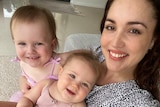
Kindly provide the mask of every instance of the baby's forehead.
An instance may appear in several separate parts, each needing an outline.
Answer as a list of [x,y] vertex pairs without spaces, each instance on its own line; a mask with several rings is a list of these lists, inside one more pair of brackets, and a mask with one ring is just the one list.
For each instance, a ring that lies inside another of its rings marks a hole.
[[45,22],[41,20],[19,20],[15,19],[17,20],[13,20],[11,28],[12,29],[18,28],[18,29],[22,27],[27,27],[31,29],[32,29],[33,26],[35,29],[35,30],[38,29],[41,31],[39,32],[50,33],[52,32],[49,30],[49,25]]
[[48,26],[47,20],[44,18],[33,19],[27,18],[20,18],[18,17],[14,19],[13,20],[12,24],[16,24],[20,23],[27,24],[32,24],[30,23],[34,24],[38,23],[45,24]]
[[[85,56],[77,56],[75,55],[70,57],[66,60],[66,64],[69,63],[76,61],[80,63],[85,63],[85,65],[87,65],[94,69],[95,65],[96,66],[99,66],[99,64],[98,60],[97,60],[93,58],[89,58]],[[77,64],[78,66],[78,63]],[[98,64],[98,65],[97,65],[97,64]]]
[[77,56],[73,57],[67,60],[65,65],[63,66],[68,66],[69,64],[69,66],[74,68],[77,67],[80,69],[84,70],[84,72],[86,68],[87,69],[91,71],[90,73],[94,74],[95,76],[97,73],[95,69],[94,68],[92,63],[91,65],[91,62],[84,58],[78,57],[80,56]]

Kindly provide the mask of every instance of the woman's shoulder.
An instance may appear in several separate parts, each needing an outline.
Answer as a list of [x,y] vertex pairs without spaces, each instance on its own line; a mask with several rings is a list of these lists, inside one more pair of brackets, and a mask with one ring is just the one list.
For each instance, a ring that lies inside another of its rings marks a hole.
[[125,98],[118,103],[122,103],[120,104],[126,103],[128,105],[137,105],[137,107],[160,107],[160,102],[153,97],[151,93],[146,90],[138,88],[136,89],[132,88],[134,89],[132,90],[133,89],[129,90],[129,92],[121,96]]
[[[92,105],[87,107],[89,107],[96,106],[94,105],[99,105],[103,107],[116,107],[118,106],[123,107],[128,107],[137,105],[135,106],[138,107],[160,107],[160,103],[157,100],[153,98],[152,94],[150,93],[146,90],[140,89],[139,87],[134,80],[129,80],[131,81],[123,82],[119,83],[107,84],[103,86],[95,86],[95,87],[87,97],[87,99],[86,101],[88,105]],[[98,98],[99,100],[96,99]]]

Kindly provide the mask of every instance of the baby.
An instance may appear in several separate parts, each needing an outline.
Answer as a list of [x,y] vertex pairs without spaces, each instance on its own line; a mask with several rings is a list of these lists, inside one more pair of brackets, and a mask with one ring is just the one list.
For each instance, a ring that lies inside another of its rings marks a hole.
[[39,83],[27,92],[24,95],[20,100],[17,105],[17,107],[32,107],[35,105],[38,107],[86,107],[84,100],[87,95],[91,90],[96,82],[99,76],[99,71],[100,65],[97,59],[92,53],[88,52],[81,52],[77,53],[72,53],[66,60],[65,64],[61,67],[59,72],[58,75],[58,80],[49,79],[40,81]]
[[29,6],[23,6],[17,9],[11,18],[10,27],[12,38],[14,42],[16,50],[17,56],[17,58],[13,61],[16,61],[20,63],[20,64],[22,75],[20,78],[20,87],[21,91],[18,92],[11,97],[10,101],[12,101],[17,102],[22,95],[34,86],[38,82],[44,79],[50,78],[55,79],[57,79],[57,71],[59,68],[59,58],[56,57],[56,53],[52,50],[55,50],[58,46],[58,41],[56,35],[56,27],[54,18],[52,14],[49,10],[39,7],[31,5],[27,5]]

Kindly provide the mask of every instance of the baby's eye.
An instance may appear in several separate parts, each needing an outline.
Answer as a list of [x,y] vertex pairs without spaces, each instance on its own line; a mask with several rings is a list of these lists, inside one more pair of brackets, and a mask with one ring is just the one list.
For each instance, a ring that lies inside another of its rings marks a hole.
[[82,83],[82,86],[88,88],[89,88],[89,85],[86,83]]
[[33,45],[37,46],[42,45],[42,43],[38,42]]
[[19,42],[21,43],[18,43],[18,45],[22,45],[23,46],[27,44],[23,42]]
[[68,75],[73,79],[77,78],[76,77],[75,75],[71,74]]
[[139,30],[135,29],[131,29],[130,32],[131,33],[137,34],[141,34],[141,32]]

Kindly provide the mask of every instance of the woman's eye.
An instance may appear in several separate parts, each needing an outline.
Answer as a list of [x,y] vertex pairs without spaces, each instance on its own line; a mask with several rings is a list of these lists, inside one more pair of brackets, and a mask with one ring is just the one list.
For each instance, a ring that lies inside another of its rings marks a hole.
[[136,29],[133,29],[129,31],[132,33],[137,34],[141,34],[141,32],[140,31]]
[[105,26],[105,29],[110,30],[114,30],[116,29],[112,26]]
[[75,75],[71,74],[68,75],[73,79],[75,79]]

